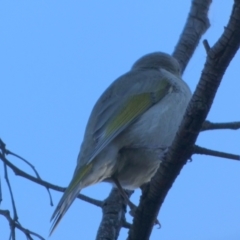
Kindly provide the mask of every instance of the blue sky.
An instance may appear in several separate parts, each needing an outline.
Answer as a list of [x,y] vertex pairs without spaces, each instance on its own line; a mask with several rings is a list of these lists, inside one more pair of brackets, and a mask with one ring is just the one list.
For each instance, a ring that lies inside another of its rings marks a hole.
[[[62,186],[67,186],[72,176],[87,120],[94,103],[110,83],[119,76],[129,70],[134,61],[144,54],[155,51],[172,52],[184,25],[190,6],[190,1],[180,1],[175,0],[159,1],[48,1],[24,0],[26,1],[1,1],[0,14],[0,68],[1,90],[0,99],[1,105],[0,136],[10,150],[24,157],[34,165],[44,180]],[[167,197],[159,215],[162,226],[160,230],[154,227],[151,239],[163,239],[168,240],[183,239],[208,240],[239,239],[240,193],[239,189],[240,171],[240,162],[204,156],[193,156],[193,161],[186,165]],[[25,227],[47,237],[50,225],[49,220],[54,208],[50,206],[46,189],[16,175],[9,170],[20,222]],[[67,239],[94,239],[101,219],[101,209],[84,202],[76,200],[51,238],[60,240]],[[239,67],[240,53],[238,53],[227,70],[210,113],[208,119],[215,122],[240,121],[239,103],[240,73]],[[239,154],[240,131],[226,131],[203,132],[197,140],[199,145],[215,149]],[[229,18],[233,1],[215,0],[212,5],[209,16],[212,26],[204,36],[212,46],[223,31]],[[206,55],[203,45],[200,44],[185,72],[183,77],[193,91],[200,77]],[[83,193],[98,199],[105,199],[111,189],[111,185],[101,183],[83,190]],[[1,165],[0,172],[3,195],[1,209],[11,209],[9,193],[4,180],[3,168]],[[0,216],[1,239],[9,239],[9,226],[5,219]],[[9,158],[18,166],[31,173],[27,166],[15,158]],[[63,193],[51,191],[56,205]],[[133,202],[138,203],[140,191],[138,189],[132,197]],[[126,239],[127,230],[122,229],[119,239]],[[24,235],[17,231],[17,240],[25,239]],[[127,218],[131,222],[131,217]]]

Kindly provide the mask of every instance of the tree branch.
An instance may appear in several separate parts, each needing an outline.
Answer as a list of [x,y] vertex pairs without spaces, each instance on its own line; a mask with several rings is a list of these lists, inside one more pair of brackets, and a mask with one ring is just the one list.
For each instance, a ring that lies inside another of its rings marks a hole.
[[236,130],[240,129],[240,122],[235,122],[219,123],[213,123],[209,121],[205,121],[203,124],[201,131],[214,130],[219,130],[223,129]]
[[[18,218],[15,202],[11,186],[8,176],[7,168],[5,162],[4,164],[4,174],[10,194],[11,201],[13,210],[13,220],[14,222],[18,222]],[[11,231],[11,235],[12,239],[15,239],[15,227],[14,225],[10,225]]]
[[[35,177],[23,171],[17,167],[12,163],[8,160],[6,158],[3,154],[0,153],[0,159],[10,168],[11,168],[16,175],[20,176],[29,180],[43,186],[60,192],[64,192],[66,189],[66,188],[55,185],[51,183]],[[86,196],[82,194],[79,194],[77,198],[92,204],[99,207],[102,207],[103,202]]]
[[193,0],[192,3],[191,7],[187,20],[183,30],[178,42],[172,55],[179,61],[181,68],[183,73],[196,48],[197,47],[202,36],[210,26],[210,21],[209,23],[208,15],[209,7],[212,1],[213,0]]
[[229,153],[217,151],[201,147],[197,145],[195,145],[193,150],[193,154],[202,154],[212,156],[218,157],[225,158],[233,160],[237,160],[240,161],[240,155],[237,155]]
[[[35,168],[30,162],[18,155],[5,148],[5,145],[1,139],[0,138],[0,141],[2,152],[3,150],[6,155],[12,155],[26,163],[34,172],[37,177],[37,178],[41,180],[41,178],[38,172]],[[48,187],[46,187],[50,200],[50,205],[53,206],[53,203],[51,194]]]
[[[7,167],[11,168],[14,172],[15,174],[23,177],[47,188],[49,193],[49,189],[53,189],[59,191],[64,192],[66,188],[60,187],[52,184],[41,179],[38,173],[32,164],[27,161],[16,154],[12,153],[4,147],[6,146],[0,138],[0,158],[3,162],[4,166],[4,173],[5,177],[10,193],[13,210],[13,217],[12,219],[8,210],[0,210],[0,215],[4,216],[8,219],[10,227],[10,239],[14,240],[16,239],[15,232],[15,228],[17,228],[23,232],[26,235],[27,239],[34,239],[30,236],[33,235],[40,239],[45,240],[40,235],[22,227],[18,220],[17,212],[14,198],[10,183],[8,176],[8,171]],[[16,157],[21,159],[26,163],[31,166],[37,176],[38,177],[35,177],[23,171],[17,167],[12,163],[5,157],[6,153],[8,153]],[[103,207],[103,202],[101,201],[90,198],[79,193],[78,198],[99,207]],[[0,198],[1,196],[1,190],[0,192]],[[53,205],[51,200],[51,206]]]
[[0,204],[1,206],[2,198],[2,192],[1,181],[1,177],[0,180]]
[[210,50],[211,49],[209,44],[207,40],[205,38],[203,41],[203,44],[207,54],[208,54],[208,53]]
[[[103,216],[97,234],[96,240],[115,240],[118,238],[120,230],[122,226],[126,226],[125,211],[126,213],[126,205],[124,202],[124,200],[119,192],[118,188],[113,188],[108,198],[104,201],[103,208]],[[126,191],[129,197],[133,192],[134,191]]]
[[0,215],[3,215],[8,221],[11,228],[11,234],[10,239],[14,240],[16,239],[15,237],[15,233],[12,232],[12,228],[13,229],[17,228],[18,229],[24,233],[27,239],[32,240],[33,240],[32,236],[31,235],[35,236],[42,240],[46,240],[43,237],[38,234],[27,229],[21,226],[21,224],[15,220],[11,218],[10,213],[8,210],[0,210]]
[[181,170],[191,156],[194,145],[197,138],[202,127],[202,125],[209,111],[218,88],[224,74],[229,64],[239,48],[240,44],[240,0],[235,0],[229,22],[222,35],[215,45],[209,51],[204,69],[203,70],[200,80],[187,109],[185,115],[171,147],[168,152],[165,159],[158,170],[156,174],[152,179],[150,184],[142,196],[139,207],[137,209],[132,228],[130,230],[128,240],[148,240],[151,233],[154,222],[165,198],[173,183],[179,174]]

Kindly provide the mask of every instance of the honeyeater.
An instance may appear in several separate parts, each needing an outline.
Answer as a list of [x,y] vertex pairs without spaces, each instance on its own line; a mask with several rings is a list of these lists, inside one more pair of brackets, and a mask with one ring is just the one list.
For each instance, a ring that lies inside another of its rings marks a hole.
[[161,162],[161,156],[165,149],[170,146],[178,129],[191,96],[191,92],[187,84],[182,80],[180,67],[176,59],[166,53],[160,52],[155,52],[146,55],[137,60],[129,71],[118,78],[106,89],[97,101],[93,108],[86,127],[83,140],[77,160],[77,164],[71,181],[58,204],[51,218],[53,222],[51,233],[56,227],[81,190],[86,187],[99,182],[104,181],[118,183],[118,187],[125,189],[134,189],[151,180]]

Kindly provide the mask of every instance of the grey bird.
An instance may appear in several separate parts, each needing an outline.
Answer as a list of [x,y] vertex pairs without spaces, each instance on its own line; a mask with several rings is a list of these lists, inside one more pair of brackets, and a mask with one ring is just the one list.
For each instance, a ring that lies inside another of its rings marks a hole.
[[130,71],[116,79],[104,92],[100,97],[93,108],[87,124],[84,137],[78,157],[76,168],[71,181],[58,204],[51,218],[53,222],[50,235],[58,224],[81,190],[86,187],[102,181],[114,182],[122,193],[122,188],[131,190],[139,187],[150,180],[155,173],[161,161],[161,156],[166,148],[170,146],[176,134],[191,96],[191,92],[186,83],[182,80],[180,68],[176,59],[166,53],[156,52],[144,56],[135,62]]

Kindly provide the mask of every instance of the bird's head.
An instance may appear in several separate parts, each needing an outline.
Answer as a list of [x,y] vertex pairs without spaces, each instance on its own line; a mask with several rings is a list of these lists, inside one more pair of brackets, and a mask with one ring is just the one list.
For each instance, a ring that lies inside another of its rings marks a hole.
[[152,53],[145,55],[139,59],[133,64],[132,69],[132,70],[141,68],[150,69],[154,68],[155,69],[161,69],[161,68],[166,70],[177,76],[181,76],[181,70],[178,62],[175,58],[168,54],[161,52],[155,52],[153,53]]

